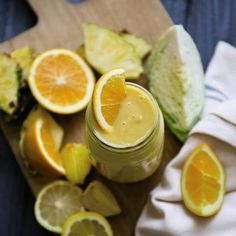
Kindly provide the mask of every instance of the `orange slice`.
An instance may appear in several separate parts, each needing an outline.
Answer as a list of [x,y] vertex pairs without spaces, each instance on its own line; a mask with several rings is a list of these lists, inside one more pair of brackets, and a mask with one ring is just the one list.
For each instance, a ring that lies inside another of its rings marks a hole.
[[23,143],[23,147],[24,153],[27,159],[34,169],[43,175],[48,176],[52,176],[65,175],[65,171],[62,164],[58,150],[59,148],[57,144],[57,134],[61,136],[61,127],[54,122],[53,126],[51,120],[46,120],[42,118],[37,118],[32,124],[26,131],[24,137]]
[[182,195],[185,206],[193,213],[199,216],[206,217],[210,216],[216,213],[221,207],[223,203],[224,196],[225,190],[225,173],[222,165],[220,161],[216,155],[213,151],[209,146],[205,144],[201,144],[194,149],[190,154],[189,157],[185,163],[182,173],[181,187],[182,189]]
[[93,98],[93,107],[95,116],[98,123],[104,131],[112,131],[112,126],[116,119],[119,111],[120,106],[126,95],[126,89],[124,73],[124,69],[116,69],[104,74],[98,81],[95,87]]
[[61,114],[72,114],[85,108],[92,96],[95,81],[93,73],[89,66],[86,63],[78,54],[69,50],[61,49],[54,49],[45,52],[37,57],[31,66],[29,78],[28,82],[32,93],[38,102],[47,109],[53,112]]

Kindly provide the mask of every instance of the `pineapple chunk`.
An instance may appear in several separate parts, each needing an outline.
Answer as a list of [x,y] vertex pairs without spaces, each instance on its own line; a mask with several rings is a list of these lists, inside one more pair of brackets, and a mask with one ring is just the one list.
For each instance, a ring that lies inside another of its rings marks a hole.
[[89,185],[83,193],[82,196],[81,200],[84,207],[89,210],[97,212],[106,217],[113,216],[121,213],[121,210],[116,200],[116,199],[112,193],[102,182],[95,180],[89,184]]
[[84,24],[83,28],[85,39],[85,55],[87,60],[98,72],[102,74],[107,72],[113,69],[122,68],[126,71],[126,77],[130,79],[137,79],[143,71],[142,62],[135,49],[132,45],[125,40],[120,35],[109,29],[93,24]]
[[125,33],[121,33],[121,36],[129,43],[134,47],[136,51],[140,58],[142,58],[142,59],[151,51],[152,47],[145,39],[139,36],[133,35],[135,34]]
[[77,50],[75,52],[84,59],[86,59],[85,52],[85,45],[83,44],[81,44]]

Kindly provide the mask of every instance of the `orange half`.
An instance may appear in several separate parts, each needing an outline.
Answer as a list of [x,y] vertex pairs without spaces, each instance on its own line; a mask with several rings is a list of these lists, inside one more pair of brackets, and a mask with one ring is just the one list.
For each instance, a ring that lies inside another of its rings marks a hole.
[[222,165],[220,161],[216,155],[213,151],[207,144],[202,144],[193,149],[185,163],[182,173],[181,187],[182,191],[182,195],[185,206],[193,213],[197,215],[205,217],[210,216],[216,213],[221,207],[223,203],[224,196],[225,190],[225,173]]
[[45,52],[37,57],[33,63],[30,70],[30,74],[28,82],[32,93],[38,102],[47,109],[53,112],[61,114],[72,114],[85,108],[92,96],[95,80],[92,70],[80,56],[74,52],[64,49],[54,49]]

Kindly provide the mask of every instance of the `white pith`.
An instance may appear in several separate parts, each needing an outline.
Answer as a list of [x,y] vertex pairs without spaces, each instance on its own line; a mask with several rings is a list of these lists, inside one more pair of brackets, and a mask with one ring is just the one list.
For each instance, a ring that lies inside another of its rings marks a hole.
[[42,138],[41,137],[41,129],[43,125],[43,121],[42,119],[38,119],[36,124],[36,134],[37,142],[41,151],[43,156],[46,157],[47,161],[48,161],[50,166],[54,166],[52,167],[55,168],[59,173],[64,174],[65,174],[65,172],[64,168],[53,161],[51,157],[50,157],[45,149]]

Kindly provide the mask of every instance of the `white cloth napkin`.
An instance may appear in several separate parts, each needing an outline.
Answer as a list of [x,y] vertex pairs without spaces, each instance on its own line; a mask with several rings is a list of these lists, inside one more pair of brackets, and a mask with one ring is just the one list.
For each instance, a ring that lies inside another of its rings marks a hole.
[[[165,170],[163,178],[160,184],[151,192],[150,197],[138,221],[135,232],[135,236],[232,236],[236,236],[236,49],[225,42],[219,42],[216,48],[215,53],[208,68],[206,75],[206,104],[203,114],[203,118],[193,129],[188,139],[177,156],[169,163]],[[222,207],[218,214],[212,217],[206,218],[201,218],[194,215],[189,212],[182,203],[180,185],[181,171],[185,160],[189,152],[200,143],[208,143],[221,159],[226,172],[226,189],[227,193]]]

